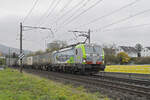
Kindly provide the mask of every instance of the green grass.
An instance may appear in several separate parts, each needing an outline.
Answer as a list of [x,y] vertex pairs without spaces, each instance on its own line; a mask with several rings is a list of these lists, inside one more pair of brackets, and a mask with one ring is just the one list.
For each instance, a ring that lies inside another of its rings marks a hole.
[[103,96],[98,93],[93,94],[87,93],[85,91],[82,87],[76,88],[74,88],[70,85],[64,85],[60,83],[55,82],[42,78],[32,75],[24,73],[25,74],[21,74],[17,71],[13,69],[8,69],[8,68],[0,72],[0,100],[102,100],[107,100],[109,99]]

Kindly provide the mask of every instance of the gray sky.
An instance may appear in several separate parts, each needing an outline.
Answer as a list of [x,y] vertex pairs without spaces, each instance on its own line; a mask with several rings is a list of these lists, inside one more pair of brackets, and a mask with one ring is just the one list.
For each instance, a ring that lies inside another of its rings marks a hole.
[[[137,43],[140,43],[145,46],[150,46],[150,40],[149,42],[150,33],[149,35],[150,29],[150,25],[144,25],[146,24],[150,24],[150,10],[124,21],[119,22],[117,21],[136,14],[149,9],[150,0],[138,0],[134,4],[115,13],[110,15],[109,13],[126,5],[136,1],[136,0],[103,0],[98,4],[91,9],[79,16],[77,16],[95,3],[99,0],[73,0],[67,7],[66,4],[71,0],[55,0],[54,5],[49,8],[49,5],[54,1],[52,0],[38,0],[37,4],[22,25],[36,26],[40,26],[51,27],[55,35],[52,39],[51,33],[47,30],[32,30],[23,32],[23,48],[25,49],[34,50],[45,49],[46,43],[55,40],[55,39],[60,40],[64,40],[70,43],[78,42],[72,38],[76,37],[71,33],[68,32],[68,30],[87,30],[90,28],[93,32],[91,33],[92,37],[92,42],[100,44],[107,43],[115,43],[118,45],[129,45],[133,46]],[[22,22],[25,17],[33,6],[33,5],[36,0],[0,0],[0,43],[9,46],[19,48],[19,23]],[[107,14],[109,15],[100,19],[93,23],[89,23],[91,21]],[[105,28],[104,27],[114,22],[118,22],[118,23]],[[83,1],[83,5],[81,2],[78,6],[73,7],[82,1]],[[57,3],[58,3],[57,8],[53,9]],[[142,25],[139,27],[133,27],[131,26]],[[78,39],[79,41],[83,39]],[[56,1],[60,1],[59,3]],[[75,9],[71,10],[73,8]]]

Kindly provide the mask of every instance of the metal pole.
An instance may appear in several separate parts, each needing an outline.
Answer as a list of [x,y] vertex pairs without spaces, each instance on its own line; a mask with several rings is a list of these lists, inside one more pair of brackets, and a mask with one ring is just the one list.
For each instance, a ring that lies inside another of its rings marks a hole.
[[47,42],[45,38],[45,51],[47,48]]
[[[20,54],[22,54],[22,23],[20,23]],[[22,73],[23,68],[22,63],[22,59],[20,59],[20,73]]]
[[89,45],[90,43],[90,37],[91,39],[90,34],[90,29],[89,28],[88,33]]
[[10,47],[9,49],[9,68],[10,66]]

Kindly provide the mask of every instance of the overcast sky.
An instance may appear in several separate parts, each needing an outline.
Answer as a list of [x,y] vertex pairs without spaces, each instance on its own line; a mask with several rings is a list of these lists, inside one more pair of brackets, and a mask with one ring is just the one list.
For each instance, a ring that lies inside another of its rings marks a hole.
[[[36,0],[0,0],[0,43],[9,46],[19,48],[19,23],[23,21],[23,26],[24,25],[33,26],[42,26],[47,27],[52,29],[54,33],[54,38],[49,30],[37,30],[39,29],[33,30],[23,31],[23,49],[33,50],[46,49],[46,43],[55,40],[64,40],[71,44],[78,41],[82,41],[79,39],[75,40],[75,34],[68,32],[68,30],[82,30],[86,31],[90,28],[92,30],[91,35],[92,36],[91,41],[95,43],[100,44],[106,43],[109,44],[114,43],[118,45],[128,45],[133,46],[137,43],[140,43],[145,46],[150,46],[150,40],[149,42],[150,34],[150,0],[71,0],[38,0],[33,10],[29,13],[33,6]],[[114,11],[129,4],[130,5],[122,9],[115,12],[117,13],[110,14]],[[102,17],[100,16],[105,16],[98,20],[94,21],[93,20]],[[96,5],[89,10],[92,5]],[[126,19],[128,20],[121,21],[119,20]],[[107,26],[112,23],[114,25]],[[28,13],[29,17],[26,17]]]

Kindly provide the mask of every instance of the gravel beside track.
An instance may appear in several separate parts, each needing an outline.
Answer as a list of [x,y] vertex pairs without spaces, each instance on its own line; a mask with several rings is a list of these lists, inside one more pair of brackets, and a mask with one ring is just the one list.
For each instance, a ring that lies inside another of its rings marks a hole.
[[[106,95],[111,98],[115,100],[150,100],[150,88],[146,86],[148,85],[142,85],[145,83],[140,82],[139,84],[136,79],[136,82],[131,80],[119,81],[119,79],[118,78],[114,78],[114,79],[109,77],[109,78],[102,77],[95,75],[97,76],[87,76],[75,75],[63,73],[51,72],[38,70],[28,69],[23,70],[28,73],[31,73],[37,75],[41,77],[43,77],[56,81],[61,82],[65,84],[73,84],[73,86],[82,86],[86,88],[88,92],[99,92]],[[135,83],[137,82],[137,84]]]

